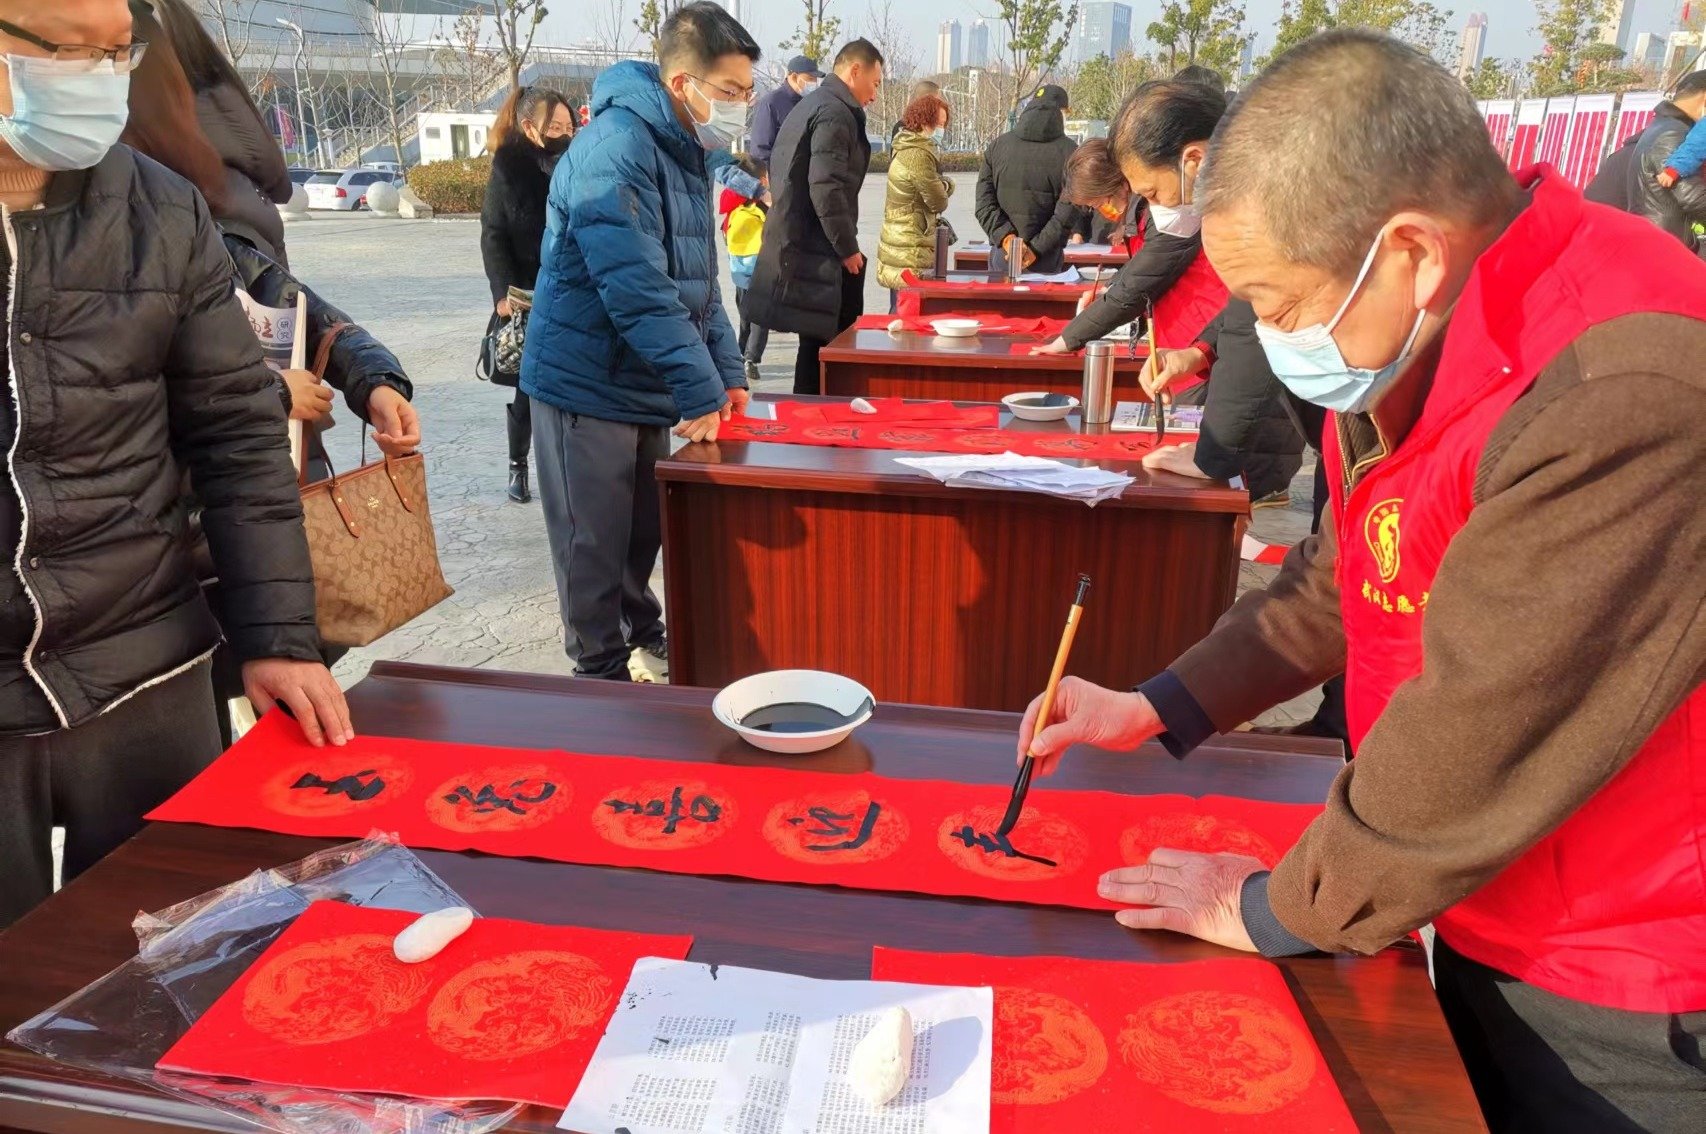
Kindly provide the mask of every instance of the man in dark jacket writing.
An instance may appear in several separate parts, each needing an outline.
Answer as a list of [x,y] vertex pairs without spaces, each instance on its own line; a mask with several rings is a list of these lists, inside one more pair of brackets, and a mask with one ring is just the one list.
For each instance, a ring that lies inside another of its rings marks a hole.
[[747,300],[750,319],[774,330],[798,332],[800,339],[795,372],[795,393],[817,393],[820,387],[819,350],[862,314],[865,260],[857,242],[858,196],[868,169],[870,149],[864,108],[875,100],[882,80],[883,56],[871,42],[859,38],[845,45],[835,59],[834,72],[790,114],[777,139],[770,168],[774,203],[767,216],[761,249]]
[[[231,288],[231,266],[203,200],[188,183],[115,142],[125,121],[128,73],[138,53],[125,0],[43,6],[30,0],[0,0],[0,53],[14,60],[9,85],[0,84],[0,203],[7,209],[0,264],[10,300],[0,307],[0,372],[10,389],[0,401],[0,444],[9,473],[0,485],[0,717],[0,928],[49,895],[52,885],[51,827],[65,827],[64,876],[72,878],[137,831],[145,813],[190,779],[220,752],[208,663],[221,632],[199,589],[181,483],[187,467],[225,595],[224,629],[257,709],[287,704],[312,742],[342,744],[353,734],[342,693],[320,660],[311,569],[277,384]],[[65,89],[77,89],[80,117],[14,116],[16,93],[38,107],[58,105]],[[108,68],[60,59],[62,44],[89,45],[106,53]]]
[[1064,198],[1066,162],[1077,146],[1064,132],[1064,114],[1068,104],[1065,90],[1052,84],[1037,89],[1012,130],[996,139],[985,152],[976,189],[976,215],[994,250],[1021,257],[1026,269],[1053,274],[1064,269],[1064,252],[1076,228],[1087,219],[1087,212]]
[[784,82],[761,98],[754,109],[747,150],[752,157],[768,165],[781,126],[801,99],[817,88],[823,76],[815,60],[799,54],[790,60]]
[[678,8],[661,28],[657,65],[627,60],[603,72],[593,89],[593,120],[576,138],[552,174],[540,267],[521,371],[521,389],[532,399],[536,464],[569,652],[581,677],[656,680],[666,656],[661,606],[648,585],[662,543],[654,463],[668,452],[668,428],[690,441],[716,440],[719,423],[747,401],[741,351],[719,292],[708,150],[725,150],[744,131],[759,48],[745,29],[718,5],[703,0]]

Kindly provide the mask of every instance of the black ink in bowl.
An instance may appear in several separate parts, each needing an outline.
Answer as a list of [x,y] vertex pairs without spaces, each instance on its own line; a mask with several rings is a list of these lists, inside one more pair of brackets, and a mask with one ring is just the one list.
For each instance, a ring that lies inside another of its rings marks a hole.
[[803,733],[823,731],[850,726],[874,704],[868,698],[855,713],[849,715],[820,704],[808,702],[785,702],[758,708],[738,719],[742,727],[758,731],[777,733]]
[[1055,393],[1050,393],[1030,397],[1014,399],[1009,399],[1009,404],[1026,408],[1055,408],[1070,405],[1070,398],[1066,395]]

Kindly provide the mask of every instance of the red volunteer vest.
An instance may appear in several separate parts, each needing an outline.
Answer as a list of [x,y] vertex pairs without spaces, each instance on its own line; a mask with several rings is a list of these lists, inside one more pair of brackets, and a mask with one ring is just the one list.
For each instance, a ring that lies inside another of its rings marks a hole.
[[[1185,349],[1196,344],[1202,332],[1226,305],[1229,292],[1201,250],[1187,271],[1154,303],[1157,346],[1164,349]],[[1134,257],[1145,240],[1141,230],[1127,240],[1128,253]],[[1146,212],[1143,223],[1146,228],[1154,223]],[[1187,383],[1181,389],[1195,383]]]
[[[1448,326],[1433,386],[1415,426],[1387,459],[1372,467],[1346,498],[1343,476],[1331,478],[1339,544],[1337,573],[1347,645],[1347,710],[1352,741],[1359,745],[1399,685],[1424,671],[1422,625],[1441,558],[1471,513],[1475,471],[1493,427],[1553,358],[1590,327],[1633,312],[1706,315],[1706,274],[1680,243],[1633,216],[1586,202],[1551,169],[1543,166],[1519,175],[1533,187],[1533,202],[1478,262]],[[1706,687],[1701,687],[1661,724],[1621,772],[1562,825],[1435,922],[1440,935],[1463,955],[1561,996],[1622,1009],[1664,1013],[1706,1009]],[[1331,468],[1342,469],[1336,427],[1326,430],[1324,456]]]

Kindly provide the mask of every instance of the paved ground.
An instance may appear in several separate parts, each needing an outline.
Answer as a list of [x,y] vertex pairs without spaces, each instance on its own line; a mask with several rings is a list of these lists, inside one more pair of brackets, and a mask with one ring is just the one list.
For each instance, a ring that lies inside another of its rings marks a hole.
[[[362,214],[319,213],[311,221],[290,225],[287,238],[293,267],[304,280],[393,348],[416,384],[441,560],[456,596],[370,648],[351,652],[337,672],[346,685],[358,679],[373,659],[385,659],[568,674],[546,541],[537,504],[522,506],[505,501],[504,401],[508,392],[475,380],[472,361],[489,312],[489,293],[481,270],[477,221],[462,219],[423,221],[386,220]],[[1291,508],[1257,512],[1255,533],[1270,542],[1292,543],[1308,531],[1309,469],[1299,478]],[[772,337],[759,389],[786,390],[791,382],[795,338],[779,334]],[[327,440],[335,466],[352,468],[359,460],[360,433],[347,410]],[[979,232],[972,214],[973,176],[955,174],[956,190],[948,216],[964,240]],[[884,185],[874,178],[861,197],[861,244],[874,255]],[[1273,720],[1294,720],[1313,710],[1308,697],[1276,713]],[[1273,569],[1245,564],[1242,587],[1261,585]],[[888,295],[874,284],[874,272],[866,309],[885,310]],[[732,298],[724,258],[724,296]]]

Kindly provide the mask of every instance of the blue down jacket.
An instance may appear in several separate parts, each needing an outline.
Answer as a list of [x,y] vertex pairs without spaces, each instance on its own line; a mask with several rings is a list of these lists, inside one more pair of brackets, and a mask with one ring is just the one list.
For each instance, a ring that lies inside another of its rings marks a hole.
[[594,84],[591,123],[578,134],[552,175],[539,271],[521,369],[521,389],[532,398],[562,410],[599,419],[649,425],[669,425],[714,411],[726,402],[725,388],[744,387],[742,357],[717,287],[716,221],[711,196],[712,161],[675,115],[655,64],[627,60],[606,70]]

